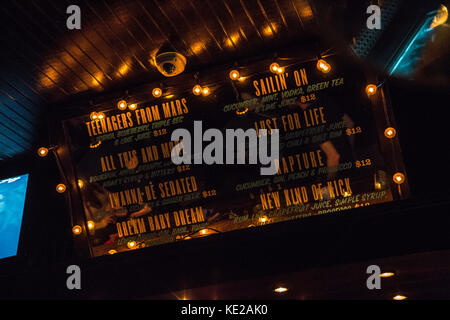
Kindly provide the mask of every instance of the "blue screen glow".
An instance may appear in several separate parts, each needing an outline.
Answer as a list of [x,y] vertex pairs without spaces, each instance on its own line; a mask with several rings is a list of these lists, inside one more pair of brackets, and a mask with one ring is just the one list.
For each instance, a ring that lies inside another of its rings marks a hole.
[[28,178],[28,174],[23,175],[6,179],[0,180],[0,259],[15,256],[17,255],[18,246],[24,208]]

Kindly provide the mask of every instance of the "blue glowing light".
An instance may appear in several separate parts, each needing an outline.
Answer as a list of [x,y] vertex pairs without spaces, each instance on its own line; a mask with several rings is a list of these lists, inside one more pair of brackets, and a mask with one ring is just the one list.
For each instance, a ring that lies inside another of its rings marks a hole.
[[393,62],[393,66],[388,74],[403,75],[411,75],[416,67],[422,53],[422,50],[425,46],[432,34],[431,29],[429,29],[433,17],[429,17],[421,26],[409,42],[405,48],[395,61]]

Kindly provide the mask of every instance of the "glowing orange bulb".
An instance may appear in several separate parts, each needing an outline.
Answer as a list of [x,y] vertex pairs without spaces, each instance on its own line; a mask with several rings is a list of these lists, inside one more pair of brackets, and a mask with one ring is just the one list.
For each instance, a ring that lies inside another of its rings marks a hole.
[[105,118],[105,114],[102,112],[101,112],[97,114],[97,119],[104,119]]
[[203,87],[202,91],[202,95],[204,96],[208,96],[210,93],[210,89],[207,87]]
[[235,80],[239,79],[240,75],[238,71],[236,70],[232,70],[229,74],[230,79]]
[[321,59],[319,59],[317,63],[317,69],[320,71],[324,73],[328,73],[331,69],[331,67],[325,60]]
[[203,229],[201,230],[201,234],[204,234],[202,235],[206,234],[207,230],[206,232],[206,229]]
[[386,278],[394,276],[396,274],[393,272],[384,272],[380,274],[380,277]]
[[394,128],[390,127],[389,127],[385,129],[384,134],[387,138],[391,139],[395,137],[396,135],[396,130]]
[[98,117],[97,113],[96,112],[92,112],[90,115],[90,119],[92,120],[96,120]]
[[278,72],[278,70],[280,67],[278,63],[275,62],[271,64],[270,67],[270,71],[274,73]]
[[41,157],[45,157],[48,153],[49,152],[48,148],[42,147],[38,149],[38,155]]
[[127,102],[124,100],[120,100],[117,104],[118,109],[123,110],[125,110],[127,107]]
[[264,216],[260,218],[259,221],[263,223],[267,222],[268,218],[267,220],[267,217]]
[[402,184],[405,180],[405,175],[401,173],[396,173],[393,175],[393,179],[396,184]]
[[66,191],[66,187],[65,184],[58,184],[56,188],[57,192],[60,193],[64,193]]
[[278,293],[283,293],[289,290],[288,289],[288,288],[283,287],[279,287],[274,290],[274,291]]
[[127,107],[131,110],[136,110],[137,106],[137,104],[131,104]]
[[89,220],[88,222],[87,220],[87,226],[89,230],[93,230],[95,228],[95,224],[94,222]]
[[404,300],[408,297],[401,295],[397,295],[392,298],[395,300]]
[[366,93],[369,97],[370,96],[374,95],[377,91],[377,86],[373,84],[368,84],[370,85],[367,85],[366,89]]
[[197,86],[196,84],[193,88],[193,91],[194,95],[200,95],[202,92],[202,88],[201,86],[197,84]]
[[81,226],[77,225],[75,225],[72,229],[72,231],[74,235],[78,235],[82,233],[82,229]]
[[281,74],[282,73],[283,73],[285,69],[283,68],[285,67],[279,67],[276,72]]
[[78,179],[77,183],[80,189],[82,189],[84,186],[84,181],[80,179]]
[[135,248],[136,246],[136,241],[129,241],[127,244],[128,248],[131,249]]
[[154,88],[152,91],[152,95],[157,98],[161,96],[162,94],[162,90],[159,88]]
[[117,252],[117,250],[112,249],[108,251],[108,254],[116,254]]

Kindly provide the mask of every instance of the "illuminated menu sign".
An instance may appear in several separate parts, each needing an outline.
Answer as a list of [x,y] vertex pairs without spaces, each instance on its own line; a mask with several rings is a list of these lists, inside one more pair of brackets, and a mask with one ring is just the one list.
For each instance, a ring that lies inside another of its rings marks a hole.
[[[195,95],[191,88],[173,88],[171,93],[154,99],[150,93],[144,101],[127,101],[137,104],[122,111],[115,107],[103,112],[100,118],[93,119],[88,115],[64,121],[66,137],[79,186],[86,221],[91,221],[90,246],[95,256],[206,236],[233,230],[324,214],[335,215],[351,209],[395,200],[405,196],[407,186],[403,176],[394,182],[393,175],[404,172],[402,161],[395,146],[397,136],[385,134],[386,128],[392,126],[393,119],[389,118],[388,107],[381,104],[380,90],[370,97],[365,93],[366,81],[357,68],[341,67],[338,57],[327,58],[332,71],[326,73],[319,71],[315,61],[285,66],[281,73],[273,73],[266,69],[249,75],[241,74],[239,79],[223,81],[228,75],[229,70],[224,70],[221,82],[208,84],[209,95]],[[238,157],[244,155],[248,161],[259,149],[252,149],[249,140],[236,141],[236,149],[229,150],[224,140],[229,129],[254,132],[258,138],[265,136],[267,142],[276,131],[278,135],[277,144],[279,148],[274,174],[261,174],[262,163],[238,164]],[[175,164],[171,158],[174,148],[183,148],[192,159],[190,163]],[[212,139],[205,136],[208,129],[221,133],[224,141],[214,142],[225,146],[211,151]],[[186,138],[172,140],[172,133],[177,129],[184,129],[192,134],[189,150]],[[205,162],[205,152],[218,161]]]

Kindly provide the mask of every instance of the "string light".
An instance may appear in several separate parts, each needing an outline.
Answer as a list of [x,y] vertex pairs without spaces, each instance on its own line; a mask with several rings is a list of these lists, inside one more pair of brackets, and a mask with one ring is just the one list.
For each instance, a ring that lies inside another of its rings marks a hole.
[[200,95],[202,92],[202,88],[201,86],[197,84],[197,86],[196,84],[193,88],[193,91],[194,95]]
[[152,95],[156,98],[160,97],[162,94],[162,90],[159,88],[154,88],[152,91]]
[[75,225],[74,227],[73,225],[72,231],[74,235],[78,235],[82,233],[82,229],[81,226],[77,225]]
[[384,134],[387,138],[391,139],[395,137],[396,135],[396,130],[394,128],[390,127],[389,127],[385,129]]
[[40,157],[44,157],[48,155],[49,149],[45,147],[40,147],[38,150],[38,154]]
[[270,71],[273,73],[277,73],[280,67],[278,63],[275,62],[271,64],[270,67]]
[[89,230],[93,230],[95,227],[95,223],[93,221],[89,220],[88,222],[87,220],[87,226]]
[[128,248],[131,249],[135,248],[137,244],[136,245],[136,241],[129,241],[127,244]]
[[128,106],[129,110],[136,110],[137,108],[137,104],[131,104]]
[[125,110],[127,107],[127,102],[124,100],[120,100],[117,104],[118,109],[121,110]]
[[238,80],[240,77],[240,75],[238,71],[237,70],[234,70],[230,71],[229,75],[230,79],[234,80]]
[[56,188],[56,191],[59,193],[64,193],[66,190],[66,185],[64,184],[58,184]]
[[203,87],[202,90],[202,95],[204,96],[208,96],[210,93],[210,89],[207,87]]
[[377,86],[373,84],[370,84],[366,86],[366,93],[369,97],[370,96],[374,95],[377,91]]
[[393,175],[393,179],[396,184],[400,184],[404,183],[405,179],[405,178],[404,174],[403,174],[399,172]]
[[331,66],[325,60],[321,59],[319,59],[317,63],[317,69],[322,72],[325,73],[327,73],[331,71]]

